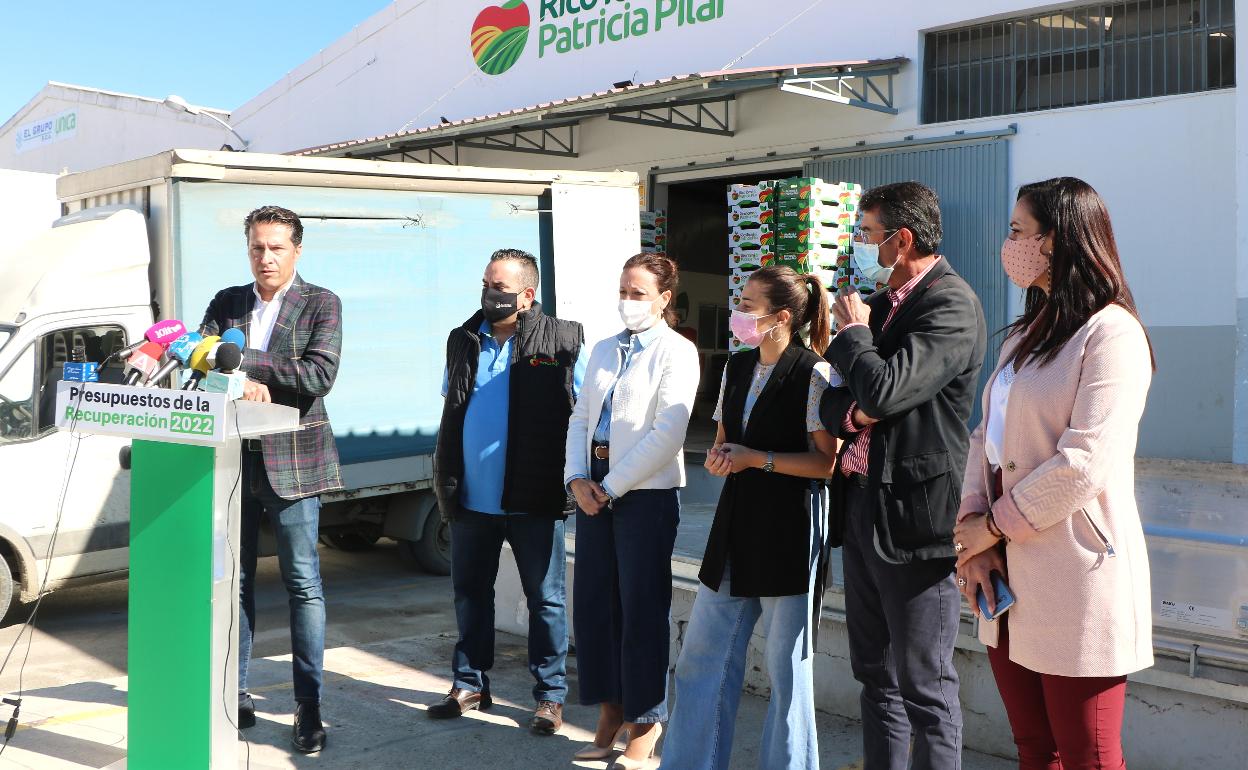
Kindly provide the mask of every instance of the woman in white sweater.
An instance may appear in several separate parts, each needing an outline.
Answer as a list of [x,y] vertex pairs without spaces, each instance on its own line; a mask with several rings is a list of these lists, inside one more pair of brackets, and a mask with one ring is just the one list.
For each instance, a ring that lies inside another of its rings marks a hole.
[[675,262],[658,254],[639,254],[626,261],[620,280],[619,311],[626,330],[594,345],[567,434],[565,480],[577,501],[573,622],[577,648],[580,703],[601,706],[595,742],[577,753],[576,760],[610,758],[616,744],[627,732],[627,746],[613,767],[629,769],[647,765],[667,717],[667,681],[672,580],[671,561],[679,517],[678,488],[684,486],[683,446],[700,376],[696,347],[672,328],[676,316],[671,304],[678,280]]

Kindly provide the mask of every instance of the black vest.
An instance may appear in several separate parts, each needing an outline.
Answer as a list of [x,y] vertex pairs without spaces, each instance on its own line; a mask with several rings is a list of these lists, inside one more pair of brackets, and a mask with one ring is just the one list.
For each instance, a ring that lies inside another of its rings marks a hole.
[[[511,353],[506,467],[502,500],[503,511],[563,517],[566,499],[563,477],[566,435],[573,404],[573,371],[584,337],[580,323],[546,317],[537,302],[530,309],[520,314]],[[484,316],[480,311],[447,337],[447,390],[434,459],[434,489],[442,516],[452,519],[460,509],[459,489],[464,474],[463,429],[468,404],[473,392],[481,348],[479,330]]]
[[[729,475],[723,487],[699,575],[701,582],[718,591],[726,564],[730,563],[731,595],[741,597],[786,596],[805,594],[809,590],[811,539],[810,515],[806,502],[813,480],[750,469]],[[740,430],[746,398],[759,357],[758,350],[732,355],[728,361],[723,400],[722,423],[727,441],[758,450],[784,453],[809,451],[806,415],[812,369],[822,358],[795,342],[784,351],[752,410],[747,431]]]

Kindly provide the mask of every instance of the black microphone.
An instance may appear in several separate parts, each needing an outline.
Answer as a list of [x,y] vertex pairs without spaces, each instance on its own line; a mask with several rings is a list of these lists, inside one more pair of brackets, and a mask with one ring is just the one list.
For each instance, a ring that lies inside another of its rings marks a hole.
[[247,378],[244,373],[237,371],[243,360],[242,350],[235,344],[229,342],[219,343],[211,358],[217,367],[208,373],[199,388],[206,392],[225,393],[231,400],[243,397]]

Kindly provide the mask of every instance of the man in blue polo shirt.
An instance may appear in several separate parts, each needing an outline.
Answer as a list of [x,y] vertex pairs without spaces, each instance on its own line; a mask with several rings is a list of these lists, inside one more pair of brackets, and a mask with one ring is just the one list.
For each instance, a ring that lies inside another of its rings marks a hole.
[[442,516],[451,522],[451,567],[459,636],[452,659],[454,682],[450,693],[427,710],[431,718],[455,718],[472,709],[488,709],[492,705],[488,674],[494,658],[494,587],[503,540],[512,548],[529,610],[529,668],[535,680],[533,695],[537,705],[529,727],[538,734],[554,734],[561,726],[566,689],[567,634],[564,529],[566,493],[563,483],[563,458],[568,422],[585,367],[582,325],[546,316],[535,298],[539,284],[538,263],[530,253],[506,248],[492,254],[483,278],[481,309],[449,335],[443,393],[445,400],[434,465],[434,486]]

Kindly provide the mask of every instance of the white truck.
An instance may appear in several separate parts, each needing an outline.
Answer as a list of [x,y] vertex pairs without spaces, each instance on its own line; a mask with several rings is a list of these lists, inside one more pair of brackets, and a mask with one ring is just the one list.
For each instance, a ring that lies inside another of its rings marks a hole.
[[[215,291],[251,280],[242,225],[246,213],[264,203],[296,210],[306,226],[299,274],[338,293],[343,303],[343,357],[338,379],[326,400],[343,464],[345,490],[324,496],[322,541],[339,548],[366,549],[383,536],[396,539],[405,561],[444,575],[449,567],[449,539],[430,489],[432,451],[443,405],[440,394],[446,335],[479,307],[480,278],[489,254],[501,247],[521,248],[539,256],[542,268],[541,300],[548,313],[584,322],[587,340],[600,339],[619,327],[613,302],[622,261],[639,250],[638,179],[633,173],[526,171],[249,154],[175,150],[145,159],[63,177],[56,181],[62,216],[43,234],[0,250],[0,489],[0,617],[17,592],[23,602],[57,587],[122,577],[127,569],[129,530],[128,441],[99,436],[78,439],[53,427],[52,406],[63,363],[79,343],[94,362],[137,340],[157,320],[176,317],[195,329]],[[121,369],[113,364],[101,371],[101,381],[119,381]]]

